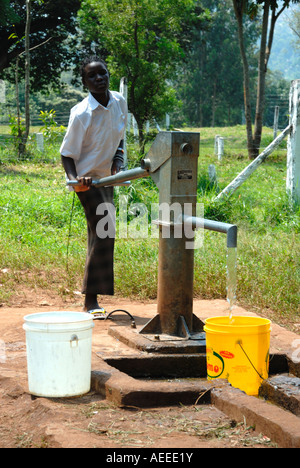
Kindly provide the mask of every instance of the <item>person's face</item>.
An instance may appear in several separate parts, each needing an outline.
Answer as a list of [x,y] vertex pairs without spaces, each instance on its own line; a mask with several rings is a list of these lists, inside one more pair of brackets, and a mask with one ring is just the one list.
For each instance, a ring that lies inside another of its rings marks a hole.
[[99,62],[92,62],[85,66],[84,73],[84,78],[83,83],[89,90],[92,94],[101,95],[105,94],[106,96],[109,86],[109,74],[107,69],[103,63]]

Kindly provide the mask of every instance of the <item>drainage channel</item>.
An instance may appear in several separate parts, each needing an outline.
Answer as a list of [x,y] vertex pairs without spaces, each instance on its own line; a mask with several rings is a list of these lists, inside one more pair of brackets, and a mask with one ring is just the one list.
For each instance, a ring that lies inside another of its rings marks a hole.
[[[191,405],[208,403],[216,406],[235,420],[244,420],[282,446],[300,447],[300,418],[294,412],[295,403],[287,405],[283,408],[277,405],[284,398],[273,398],[273,394],[278,394],[278,382],[273,384],[272,374],[290,377],[288,384],[293,386],[293,399],[300,387],[295,379],[300,378],[300,370],[295,365],[292,377],[289,359],[284,353],[272,353],[270,361],[270,391],[264,386],[260,397],[252,397],[233,387],[226,380],[216,379],[207,381],[206,360],[206,345],[202,321],[193,313],[193,300],[195,229],[200,227],[227,234],[228,262],[228,296],[231,312],[235,301],[236,269],[237,226],[196,217],[197,207],[197,181],[200,135],[195,133],[175,132],[159,132],[140,168],[96,181],[95,185],[111,185],[140,177],[151,177],[159,189],[159,216],[156,222],[159,230],[159,245],[157,314],[139,330],[127,327],[111,327],[109,332],[119,341],[136,350],[136,356],[104,356],[99,354],[99,369],[92,372],[92,388],[117,404],[124,406],[147,407],[167,406],[182,404]],[[268,362],[268,353],[258,345],[253,345],[254,350],[263,360],[265,368]],[[239,365],[240,372],[246,371],[250,366]],[[258,373],[254,364],[249,361],[260,377],[267,373]],[[226,348],[227,357],[231,354]]]
[[127,327],[115,325],[109,328],[109,335],[131,349],[130,355],[104,355],[98,352],[99,366],[92,373],[92,389],[119,406],[144,408],[180,405],[199,405],[208,404],[214,406],[228,416],[239,422],[245,421],[281,447],[300,447],[300,364],[295,364],[286,353],[276,352],[270,354],[269,378],[262,383],[258,397],[249,396],[240,390],[232,387],[225,379],[207,380],[205,341],[199,336],[194,340],[183,341],[178,339],[174,341],[160,339],[160,343],[155,343],[155,338],[150,339]]

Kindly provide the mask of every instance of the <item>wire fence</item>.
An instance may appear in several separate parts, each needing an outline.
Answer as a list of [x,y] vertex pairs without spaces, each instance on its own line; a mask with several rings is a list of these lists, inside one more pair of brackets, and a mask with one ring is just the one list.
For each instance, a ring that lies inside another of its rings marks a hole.
[[[279,129],[284,129],[288,123],[289,119],[289,92],[288,91],[275,94],[266,94],[265,99],[264,126],[271,128],[273,126],[275,109],[278,108],[278,125]],[[46,103],[32,102],[31,109],[31,125],[35,127],[42,126],[42,121],[40,117],[40,111],[46,111],[55,110],[55,119],[58,125],[67,126],[68,124],[70,111],[74,104],[74,98],[68,106],[64,94],[55,97],[63,99],[63,104],[54,104],[50,101],[48,107]],[[6,83],[0,79],[0,126],[3,127],[9,125],[9,116],[17,114],[16,101],[12,94],[12,90],[10,87],[10,92],[6,94]],[[158,126],[165,127],[180,127],[181,123],[178,117],[178,112],[173,112],[168,117],[169,121],[167,124],[164,119],[157,121]],[[20,98],[20,108],[24,110],[24,95],[22,91]],[[244,111],[241,104],[241,114],[240,125],[245,123]],[[212,122],[208,122],[206,126],[204,121],[203,127],[210,127]],[[4,128],[0,129],[0,133],[3,133]],[[253,102],[256,102],[253,97]],[[198,126],[194,124],[193,126]]]
[[[275,138],[277,133],[286,128],[289,122],[289,91],[285,93],[269,94],[265,95],[265,108],[263,125],[271,130],[268,138],[261,142],[261,149],[265,148],[272,141],[272,137]],[[31,106],[31,128],[32,142],[39,149],[44,149],[44,140],[40,143],[42,135],[38,135],[44,126],[44,123],[41,118],[41,111],[50,111],[52,108],[55,112],[55,121],[58,126],[67,127],[71,108],[74,106],[74,99],[69,102],[64,99],[64,106],[58,105],[56,106],[51,101],[47,109],[45,103],[33,102]],[[230,152],[238,153],[247,151],[247,144],[246,139],[239,135],[234,134],[223,126],[225,131],[220,127],[212,128],[212,132],[210,136],[206,141],[202,139],[202,151],[214,152],[219,158],[223,157],[223,153],[230,148]],[[6,85],[4,81],[0,79],[0,149],[14,142],[17,137],[12,136],[12,128],[14,124],[10,124],[10,116],[16,116],[17,112],[16,103],[10,88],[10,93],[6,93]],[[173,114],[167,114],[164,119],[148,121],[145,128],[146,134],[150,134],[154,131],[160,131],[178,129],[185,130],[176,112]],[[127,134],[131,141],[138,141],[138,129],[137,124],[133,116],[129,115],[127,130]],[[59,135],[56,135],[56,143],[62,140],[64,133],[62,128]],[[241,108],[241,125],[245,125],[245,119],[244,110]],[[20,94],[20,108],[24,110],[24,95]],[[198,130],[197,125],[192,125],[189,127]],[[217,140],[220,136],[219,146]],[[210,127],[209,123],[206,127]]]

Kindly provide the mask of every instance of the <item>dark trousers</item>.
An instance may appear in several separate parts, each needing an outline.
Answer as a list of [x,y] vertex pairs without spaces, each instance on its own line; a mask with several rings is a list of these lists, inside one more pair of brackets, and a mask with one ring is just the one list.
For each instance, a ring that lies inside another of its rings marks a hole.
[[84,294],[114,295],[114,270],[113,266],[114,258],[114,233],[112,231],[112,223],[114,231],[115,227],[114,210],[106,210],[106,204],[113,205],[113,187],[101,187],[97,188],[93,186],[87,192],[76,192],[83,207],[85,212],[87,223],[88,240],[86,261],[82,292]]

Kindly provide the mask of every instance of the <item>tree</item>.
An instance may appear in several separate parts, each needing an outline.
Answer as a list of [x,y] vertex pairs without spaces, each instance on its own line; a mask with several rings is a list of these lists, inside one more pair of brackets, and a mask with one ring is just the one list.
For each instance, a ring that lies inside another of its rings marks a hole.
[[[185,66],[178,71],[178,77],[175,84],[176,89],[183,102],[182,113],[177,116],[183,122],[198,126],[232,125],[241,122],[241,109],[243,105],[243,93],[240,85],[243,71],[239,55],[239,47],[236,32],[236,21],[232,14],[232,5],[231,0],[203,0],[202,5],[210,9],[211,15],[211,20],[207,25],[206,29],[200,31],[194,28],[192,41],[185,59]],[[257,37],[256,23],[248,21],[247,32],[245,38],[247,50],[253,50]]]
[[[248,154],[250,159],[254,159],[258,156],[260,147],[264,112],[266,76],[269,58],[271,53],[276,22],[284,10],[288,7],[290,3],[299,3],[299,0],[285,0],[279,5],[276,0],[232,0],[238,27],[238,36],[243,67],[244,97],[247,137]],[[244,15],[247,15],[251,18],[257,18],[258,14],[262,14],[260,41],[258,65],[257,88],[254,133],[252,127],[252,118],[250,92],[249,65],[245,43]]]
[[25,151],[27,140],[29,135],[30,125],[30,107],[29,103],[30,95],[30,38],[31,16],[31,7],[32,5],[31,0],[26,0],[26,15],[25,38],[25,130],[23,138],[21,148],[20,155],[23,155]]
[[[77,12],[80,6],[80,0],[42,0],[32,0],[30,36],[30,44],[32,49],[52,37],[51,41],[40,50],[36,49],[31,52],[31,90],[39,90],[48,88],[49,84],[59,85],[62,67],[70,68],[77,59],[79,51],[76,41]],[[15,61],[18,56],[24,52],[24,42],[26,22],[26,15],[25,0],[0,0],[0,41],[1,45],[0,56],[0,71],[1,77],[13,82]],[[25,70],[25,61],[20,61],[20,69]]]
[[1,26],[5,26],[7,23],[15,21],[17,18],[17,17],[14,12],[10,5],[10,0],[0,0],[0,24]]
[[79,15],[81,19],[80,24],[88,41],[95,41],[106,54],[106,59],[113,77],[119,79],[125,75],[128,82],[128,103],[129,109],[136,119],[139,131],[140,151],[144,152],[144,126],[147,120],[159,118],[172,108],[176,102],[175,92],[167,81],[175,76],[176,65],[182,60],[189,32],[189,25],[196,23],[201,24],[203,10],[199,6],[196,10],[194,0],[125,0],[121,2],[117,0],[83,0]]
[[289,21],[289,25],[296,37],[295,46],[298,48],[300,48],[300,9],[293,11],[291,19]]

